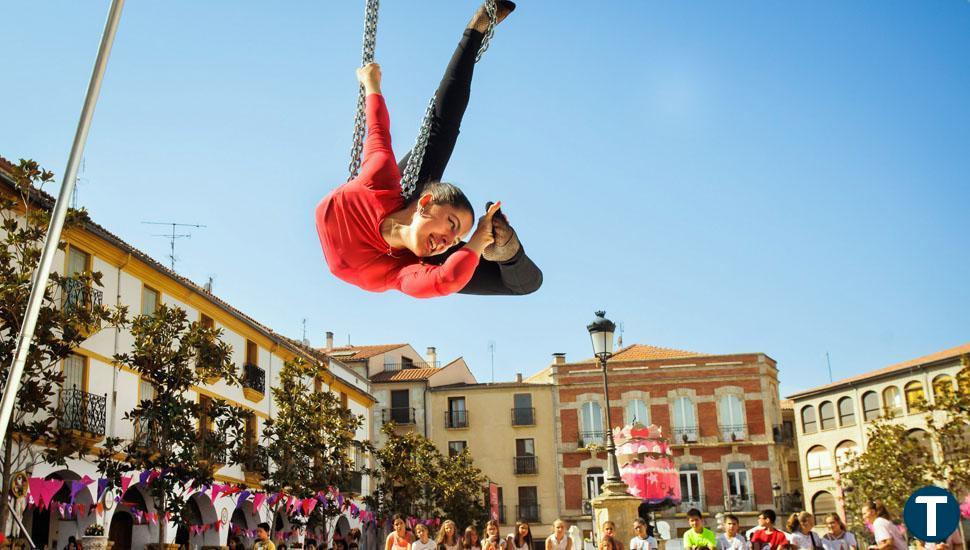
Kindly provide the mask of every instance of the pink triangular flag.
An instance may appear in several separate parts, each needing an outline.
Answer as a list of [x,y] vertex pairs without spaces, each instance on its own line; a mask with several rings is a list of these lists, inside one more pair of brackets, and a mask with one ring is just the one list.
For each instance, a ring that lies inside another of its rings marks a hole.
[[122,476],[121,490],[123,496],[127,491],[131,483],[133,478],[130,476]]
[[258,511],[263,502],[267,497],[266,493],[256,493],[254,496],[253,503],[254,511]]

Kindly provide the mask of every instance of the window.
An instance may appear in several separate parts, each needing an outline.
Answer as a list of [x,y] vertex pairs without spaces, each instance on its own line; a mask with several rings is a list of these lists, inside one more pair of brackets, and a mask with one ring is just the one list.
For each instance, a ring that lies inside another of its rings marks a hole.
[[943,374],[934,378],[932,384],[934,397],[937,398],[953,395],[954,391],[952,378],[947,375]]
[[743,500],[747,500],[749,493],[748,472],[744,463],[738,462],[730,462],[727,470],[728,492],[729,496],[734,497],[738,497]]
[[534,411],[531,394],[513,394],[512,426],[526,426],[535,424]]
[[77,306],[83,306],[86,298],[85,293],[89,291],[74,277],[79,274],[83,274],[90,271],[90,264],[91,258],[89,254],[80,250],[73,246],[69,246],[67,256],[66,276],[68,279],[65,283],[64,292],[65,290],[64,303],[66,308],[71,308]]
[[641,399],[633,399],[628,402],[624,410],[624,421],[625,425],[631,425],[635,422],[645,425],[650,425],[650,416],[645,402]]
[[590,467],[586,473],[586,490],[587,499],[591,500],[601,494],[602,486],[605,482],[605,475],[603,469],[598,467]]
[[700,506],[702,501],[700,490],[700,474],[696,465],[692,464],[685,464],[680,467],[679,472],[682,502],[696,506]]
[[743,440],[745,437],[745,421],[742,401],[737,395],[723,395],[718,402],[720,429],[724,441],[730,441]]
[[581,422],[580,433],[581,447],[593,443],[601,443],[606,435],[603,426],[603,421],[601,409],[599,403],[593,402],[586,402],[581,407]]
[[883,390],[883,397],[884,409],[889,416],[898,416],[903,413],[902,400],[902,395],[899,389],[894,386],[890,386]]
[[823,522],[826,515],[833,513],[837,513],[837,508],[835,499],[832,494],[826,491],[821,491],[812,497],[812,509],[816,523]]
[[881,409],[879,405],[879,401],[878,394],[872,390],[863,395],[863,404],[864,420],[868,422],[881,417]]
[[905,393],[907,408],[907,413],[914,413],[919,411],[920,407],[925,404],[925,395],[922,383],[915,381],[906,384],[904,389]]
[[679,397],[674,400],[673,407],[673,433],[676,442],[685,441],[696,441],[698,437],[698,429],[694,405],[691,399],[687,397]]
[[808,434],[815,433],[817,430],[817,425],[814,406],[807,406],[801,409],[801,413],[803,429],[803,433]]
[[831,401],[825,401],[819,405],[819,416],[821,429],[824,430],[831,429],[836,427],[835,414],[835,408]]
[[448,410],[446,414],[446,428],[464,428],[468,427],[468,416],[466,408],[466,399],[462,396],[460,397],[448,397]]
[[258,365],[258,347],[256,343],[251,341],[247,340],[246,347],[246,363],[252,365]]
[[467,447],[467,441],[448,441],[448,452],[449,456],[455,456],[461,454]]
[[255,414],[249,412],[245,417],[245,448],[251,451],[256,448],[258,441],[258,420]]
[[843,397],[838,402],[839,421],[841,427],[852,426],[856,425],[853,400],[849,397]]
[[826,448],[822,446],[814,446],[807,452],[807,459],[808,475],[810,479],[832,476],[832,466],[830,454]]
[[391,400],[390,419],[399,424],[413,424],[414,422],[410,405],[409,390],[391,390]]
[[528,487],[518,487],[518,495],[519,507],[517,517],[523,521],[530,521],[535,522],[539,521],[539,507],[537,495],[537,488],[533,486]]
[[85,380],[85,357],[71,353],[63,362],[63,369],[64,377],[63,388],[67,390],[75,389],[81,391],[86,391]]
[[533,439],[516,439],[516,455],[514,458],[514,472],[517,474],[535,474],[537,470],[534,441]]
[[83,356],[72,354],[63,360],[63,369],[64,379],[62,389],[59,396],[59,409],[57,417],[58,426],[67,429],[87,430],[87,418],[85,414],[86,409],[85,380],[86,362]]
[[340,392],[340,398],[341,408],[345,410],[349,410],[349,401],[348,396],[345,392]]
[[856,442],[849,440],[840,443],[836,448],[835,454],[836,464],[836,468],[840,471],[846,471],[846,466],[851,459],[857,456],[858,451]]
[[141,315],[153,315],[160,303],[160,295],[158,291],[144,284],[142,291]]
[[208,329],[212,329],[215,327],[214,320],[210,317],[204,313],[200,313],[200,324],[203,328]]
[[405,357],[401,357],[401,364],[400,366],[401,370],[407,369],[411,369],[415,368],[414,362],[411,358]]

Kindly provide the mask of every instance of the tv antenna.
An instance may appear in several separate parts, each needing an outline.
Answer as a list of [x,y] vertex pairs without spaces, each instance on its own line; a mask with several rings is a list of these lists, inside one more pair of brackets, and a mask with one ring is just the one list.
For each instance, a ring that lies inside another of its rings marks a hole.
[[624,322],[620,321],[616,323],[617,325],[618,336],[617,349],[622,349],[623,345]]
[[[74,210],[78,210],[78,193],[81,182],[86,183],[90,180],[79,175],[75,179],[75,186],[71,196],[71,206]],[[84,174],[86,171],[86,158],[82,156],[80,167],[80,174]]]
[[495,383],[494,370],[494,366],[495,348],[496,346],[495,341],[489,341],[488,346],[488,350],[490,354],[491,358],[491,383]]
[[165,237],[169,239],[170,243],[170,253],[168,257],[170,260],[170,269],[175,272],[175,264],[176,260],[175,251],[175,243],[176,239],[187,238],[191,238],[191,233],[176,233],[178,227],[205,228],[205,225],[197,224],[190,224],[171,222],[164,222],[142,221],[142,224],[171,226],[171,233],[167,234],[157,234],[151,235],[157,237]]

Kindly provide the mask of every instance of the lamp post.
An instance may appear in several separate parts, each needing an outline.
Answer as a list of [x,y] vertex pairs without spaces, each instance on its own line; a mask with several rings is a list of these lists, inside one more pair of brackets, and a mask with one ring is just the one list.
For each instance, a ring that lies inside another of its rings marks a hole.
[[621,484],[621,480],[612,428],[607,368],[607,360],[613,355],[614,347],[614,335],[616,324],[605,318],[605,311],[597,311],[595,320],[587,326],[592,341],[594,356],[598,358],[602,372],[606,410],[608,464],[606,480],[608,484]]

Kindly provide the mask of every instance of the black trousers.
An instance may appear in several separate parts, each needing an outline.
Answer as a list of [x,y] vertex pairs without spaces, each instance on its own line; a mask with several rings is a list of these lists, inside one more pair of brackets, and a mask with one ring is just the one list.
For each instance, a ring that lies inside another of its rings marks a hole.
[[[466,29],[454,53],[436,92],[436,99],[430,127],[429,136],[417,182],[417,186],[430,181],[441,181],[445,169],[455,147],[460,130],[460,124],[469,101],[476,54],[482,42],[483,34],[472,29]],[[535,291],[542,285],[542,272],[521,248],[514,257],[504,262],[492,262],[482,258],[472,278],[459,293],[481,295],[524,295]],[[429,263],[440,264],[452,253],[465,244],[461,243],[444,253],[424,260]],[[410,152],[399,161],[399,168],[403,173],[411,154]]]

